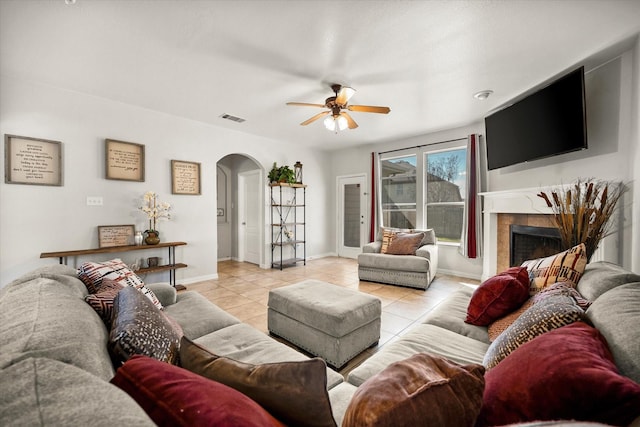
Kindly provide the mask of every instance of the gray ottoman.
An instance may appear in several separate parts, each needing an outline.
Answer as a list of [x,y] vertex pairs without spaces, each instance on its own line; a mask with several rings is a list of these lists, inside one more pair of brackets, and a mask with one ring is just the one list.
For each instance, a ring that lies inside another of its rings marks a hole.
[[268,302],[268,328],[271,333],[281,337],[304,350],[322,358],[331,366],[338,369],[364,350],[378,342],[380,335],[381,302],[378,298],[353,290],[316,280],[307,280],[296,284],[270,290]]

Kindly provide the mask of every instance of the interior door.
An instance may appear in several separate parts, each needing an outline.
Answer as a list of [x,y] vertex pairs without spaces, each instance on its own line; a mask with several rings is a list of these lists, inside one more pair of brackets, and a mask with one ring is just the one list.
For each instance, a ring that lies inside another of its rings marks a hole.
[[261,174],[259,170],[255,170],[238,174],[238,201],[239,205],[238,250],[238,254],[239,260],[260,265],[261,253],[260,232],[261,228],[260,213],[261,212],[260,183]]
[[356,258],[365,242],[367,229],[366,224],[366,219],[367,195],[365,190],[366,180],[366,175],[357,175],[355,176],[338,177],[338,199],[337,203],[338,209],[338,217],[337,221],[338,225],[338,249],[337,247],[338,256],[352,258]]

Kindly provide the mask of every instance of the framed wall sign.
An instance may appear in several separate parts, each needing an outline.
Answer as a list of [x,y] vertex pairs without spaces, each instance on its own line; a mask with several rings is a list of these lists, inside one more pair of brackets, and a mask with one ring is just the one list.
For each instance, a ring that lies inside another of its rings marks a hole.
[[26,184],[56,186],[62,186],[62,161],[61,142],[13,135],[5,135],[5,183],[12,184]]
[[171,160],[172,193],[172,194],[201,195],[201,186],[200,163],[175,160]]
[[106,179],[134,181],[145,182],[145,145],[115,140],[105,139]]
[[112,225],[110,226],[98,226],[99,247],[102,248],[107,247],[124,246],[133,245],[134,243],[135,225]]

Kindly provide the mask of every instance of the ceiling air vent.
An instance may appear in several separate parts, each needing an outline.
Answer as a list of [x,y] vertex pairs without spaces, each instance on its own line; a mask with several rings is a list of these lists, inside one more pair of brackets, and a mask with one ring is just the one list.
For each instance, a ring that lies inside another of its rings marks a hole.
[[225,113],[220,116],[221,118],[233,121],[239,123],[241,123],[245,121],[245,119],[228,114]]

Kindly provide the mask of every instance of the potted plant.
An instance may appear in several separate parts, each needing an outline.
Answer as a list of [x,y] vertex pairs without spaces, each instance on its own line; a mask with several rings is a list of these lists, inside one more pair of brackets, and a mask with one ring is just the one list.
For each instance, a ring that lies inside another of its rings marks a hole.
[[287,166],[282,166],[278,167],[275,161],[272,167],[268,174],[268,178],[269,182],[274,183],[295,183],[295,171]]
[[171,204],[164,202],[159,202],[157,199],[157,195],[154,191],[149,191],[144,194],[143,198],[144,204],[138,208],[146,214],[149,220],[149,229],[145,230],[146,237],[145,242],[150,245],[154,245],[160,243],[159,232],[156,228],[156,222],[161,219],[165,219],[169,220],[171,216],[170,217]]
[[279,169],[277,166],[276,162],[274,162],[272,167],[268,174],[268,179],[270,183],[274,183],[278,182],[279,174]]

